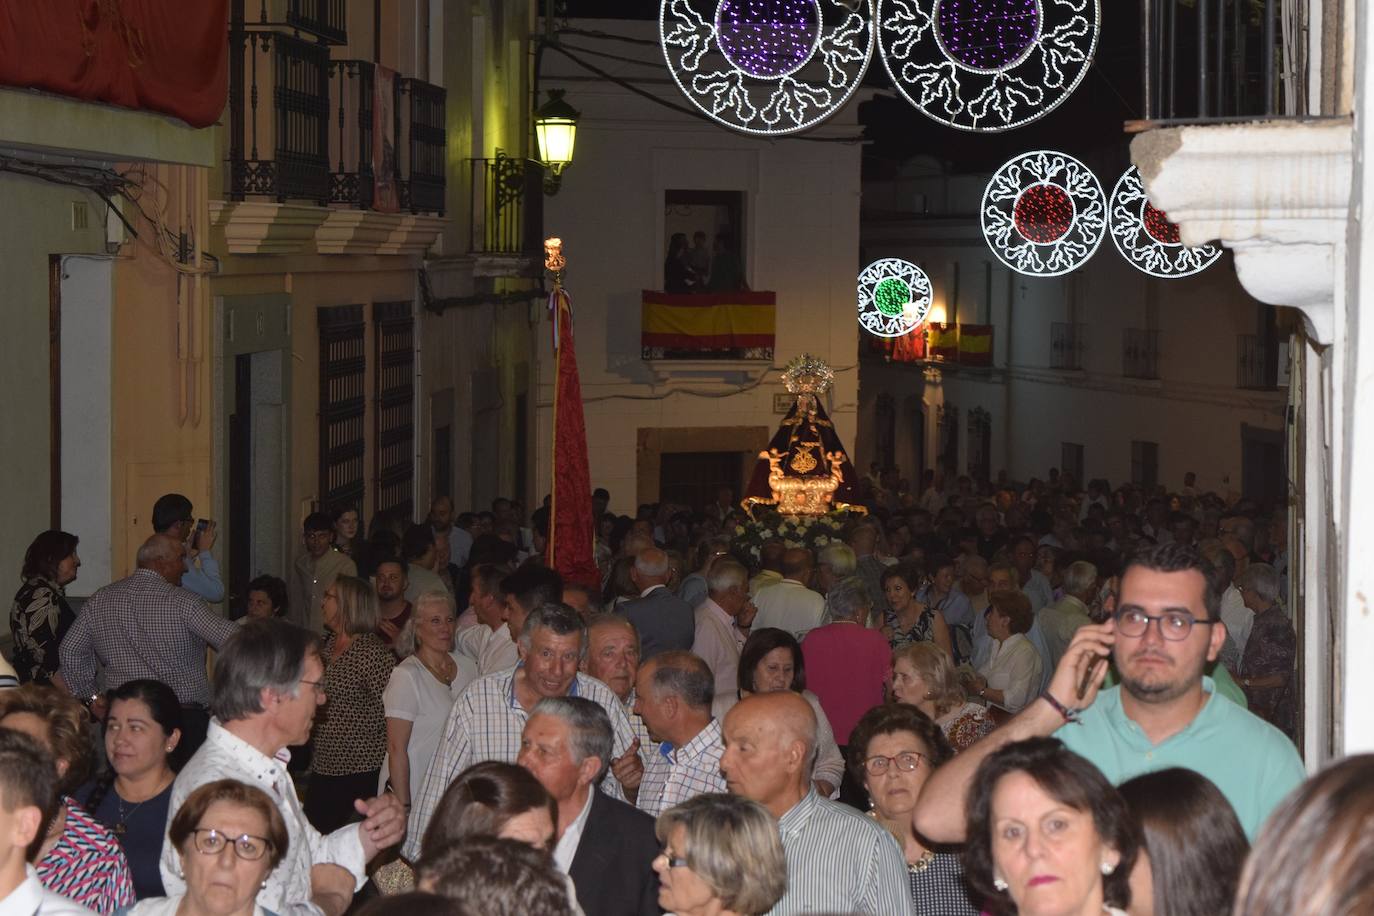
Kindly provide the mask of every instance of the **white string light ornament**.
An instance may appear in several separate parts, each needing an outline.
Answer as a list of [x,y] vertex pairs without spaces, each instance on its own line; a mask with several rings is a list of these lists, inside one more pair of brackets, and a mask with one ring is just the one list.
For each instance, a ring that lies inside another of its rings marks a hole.
[[1121,255],[1137,269],[1151,276],[1168,279],[1186,277],[1204,270],[1221,257],[1221,246],[1212,244],[1190,247],[1182,244],[1178,226],[1169,220],[1166,214],[1150,204],[1139,171],[1132,165],[1119,179],[1112,194],[1109,211],[1109,227],[1113,241]]
[[994,132],[1020,127],[1049,113],[1072,93],[1089,69],[1100,33],[1100,0],[878,0],[878,38],[881,60],[899,91],[918,110],[942,124],[969,131]]
[[925,322],[932,303],[932,288],[929,278],[921,268],[904,260],[893,258],[884,258],[871,263],[858,275],[858,321],[862,328],[877,336],[888,338],[905,335]]
[[704,113],[726,127],[751,134],[786,135],[812,128],[836,112],[851,97],[867,70],[873,51],[873,0],[661,0],[660,41],[671,74],[684,94]]
[[1099,182],[1090,169],[1073,157],[1057,151],[1037,151],[1018,156],[999,168],[987,185],[981,205],[982,231],[991,249],[1004,264],[1018,273],[1035,276],[1058,276],[1080,267],[1095,253],[1106,231],[1106,198]]

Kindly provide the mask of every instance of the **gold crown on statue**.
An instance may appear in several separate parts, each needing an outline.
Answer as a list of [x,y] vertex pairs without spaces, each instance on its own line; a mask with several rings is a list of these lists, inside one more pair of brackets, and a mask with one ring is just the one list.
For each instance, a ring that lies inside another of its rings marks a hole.
[[822,359],[809,353],[805,353],[787,362],[782,375],[783,382],[788,392],[795,395],[801,394],[822,395],[833,385],[834,373],[830,366]]

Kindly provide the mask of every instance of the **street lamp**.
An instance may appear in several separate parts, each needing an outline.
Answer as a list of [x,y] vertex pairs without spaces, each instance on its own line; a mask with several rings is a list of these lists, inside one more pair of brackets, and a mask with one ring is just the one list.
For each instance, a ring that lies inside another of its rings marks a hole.
[[548,91],[549,99],[534,112],[536,138],[541,162],[551,173],[545,177],[545,193],[551,195],[557,193],[561,182],[561,172],[573,159],[577,122],[581,114],[563,99],[564,90],[553,89]]

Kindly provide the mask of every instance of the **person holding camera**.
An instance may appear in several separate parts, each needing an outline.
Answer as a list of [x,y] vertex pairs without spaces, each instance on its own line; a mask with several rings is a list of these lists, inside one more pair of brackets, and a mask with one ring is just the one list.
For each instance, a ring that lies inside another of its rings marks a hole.
[[195,520],[192,502],[184,495],[173,493],[160,497],[154,504],[152,518],[155,533],[168,535],[186,545],[184,571],[180,586],[213,604],[224,600],[226,592],[217,562],[211,553],[217,534],[217,524],[209,519]]

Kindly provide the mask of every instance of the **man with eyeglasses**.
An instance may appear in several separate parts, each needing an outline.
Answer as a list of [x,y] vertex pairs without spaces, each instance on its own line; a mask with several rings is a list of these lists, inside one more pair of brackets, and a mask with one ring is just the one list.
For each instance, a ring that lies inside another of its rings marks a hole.
[[289,621],[319,635],[323,629],[321,603],[324,593],[339,575],[357,576],[357,569],[353,560],[333,547],[334,529],[332,516],[323,512],[312,512],[303,522],[303,545],[305,549],[294,562],[289,585],[290,590],[287,615]]
[[[935,842],[958,842],[964,838],[964,794],[982,760],[1007,743],[1051,734],[1099,767],[1108,779],[1118,784],[1141,774],[1171,767],[1186,767],[1210,779],[1227,798],[1251,839],[1281,799],[1304,779],[1303,765],[1293,745],[1279,730],[1217,694],[1214,682],[1203,671],[1220,651],[1227,635],[1219,616],[1220,596],[1210,563],[1191,545],[1167,544],[1147,548],[1130,559],[1122,576],[1115,616],[1104,624],[1081,627],[1075,634],[1045,691],[1015,718],[937,770],[924,787],[914,818],[915,829]],[[1113,660],[1122,684],[1098,693],[1107,672],[1106,659]]]
[[[289,840],[286,854],[264,883],[256,901],[259,907],[277,914],[319,914],[342,916],[367,878],[366,864],[382,850],[399,843],[407,825],[403,806],[393,794],[353,802],[361,821],[324,835],[314,829],[305,816],[288,769],[289,747],[307,742],[316,711],[328,700],[321,686],[324,671],[317,636],[276,618],[249,621],[224,644],[215,665],[211,703],[214,714],[206,741],[177,775],[167,809],[172,817],[195,789],[218,780],[231,779],[261,788],[273,799],[286,825]],[[164,840],[159,868],[168,897],[186,891],[175,844]]]

